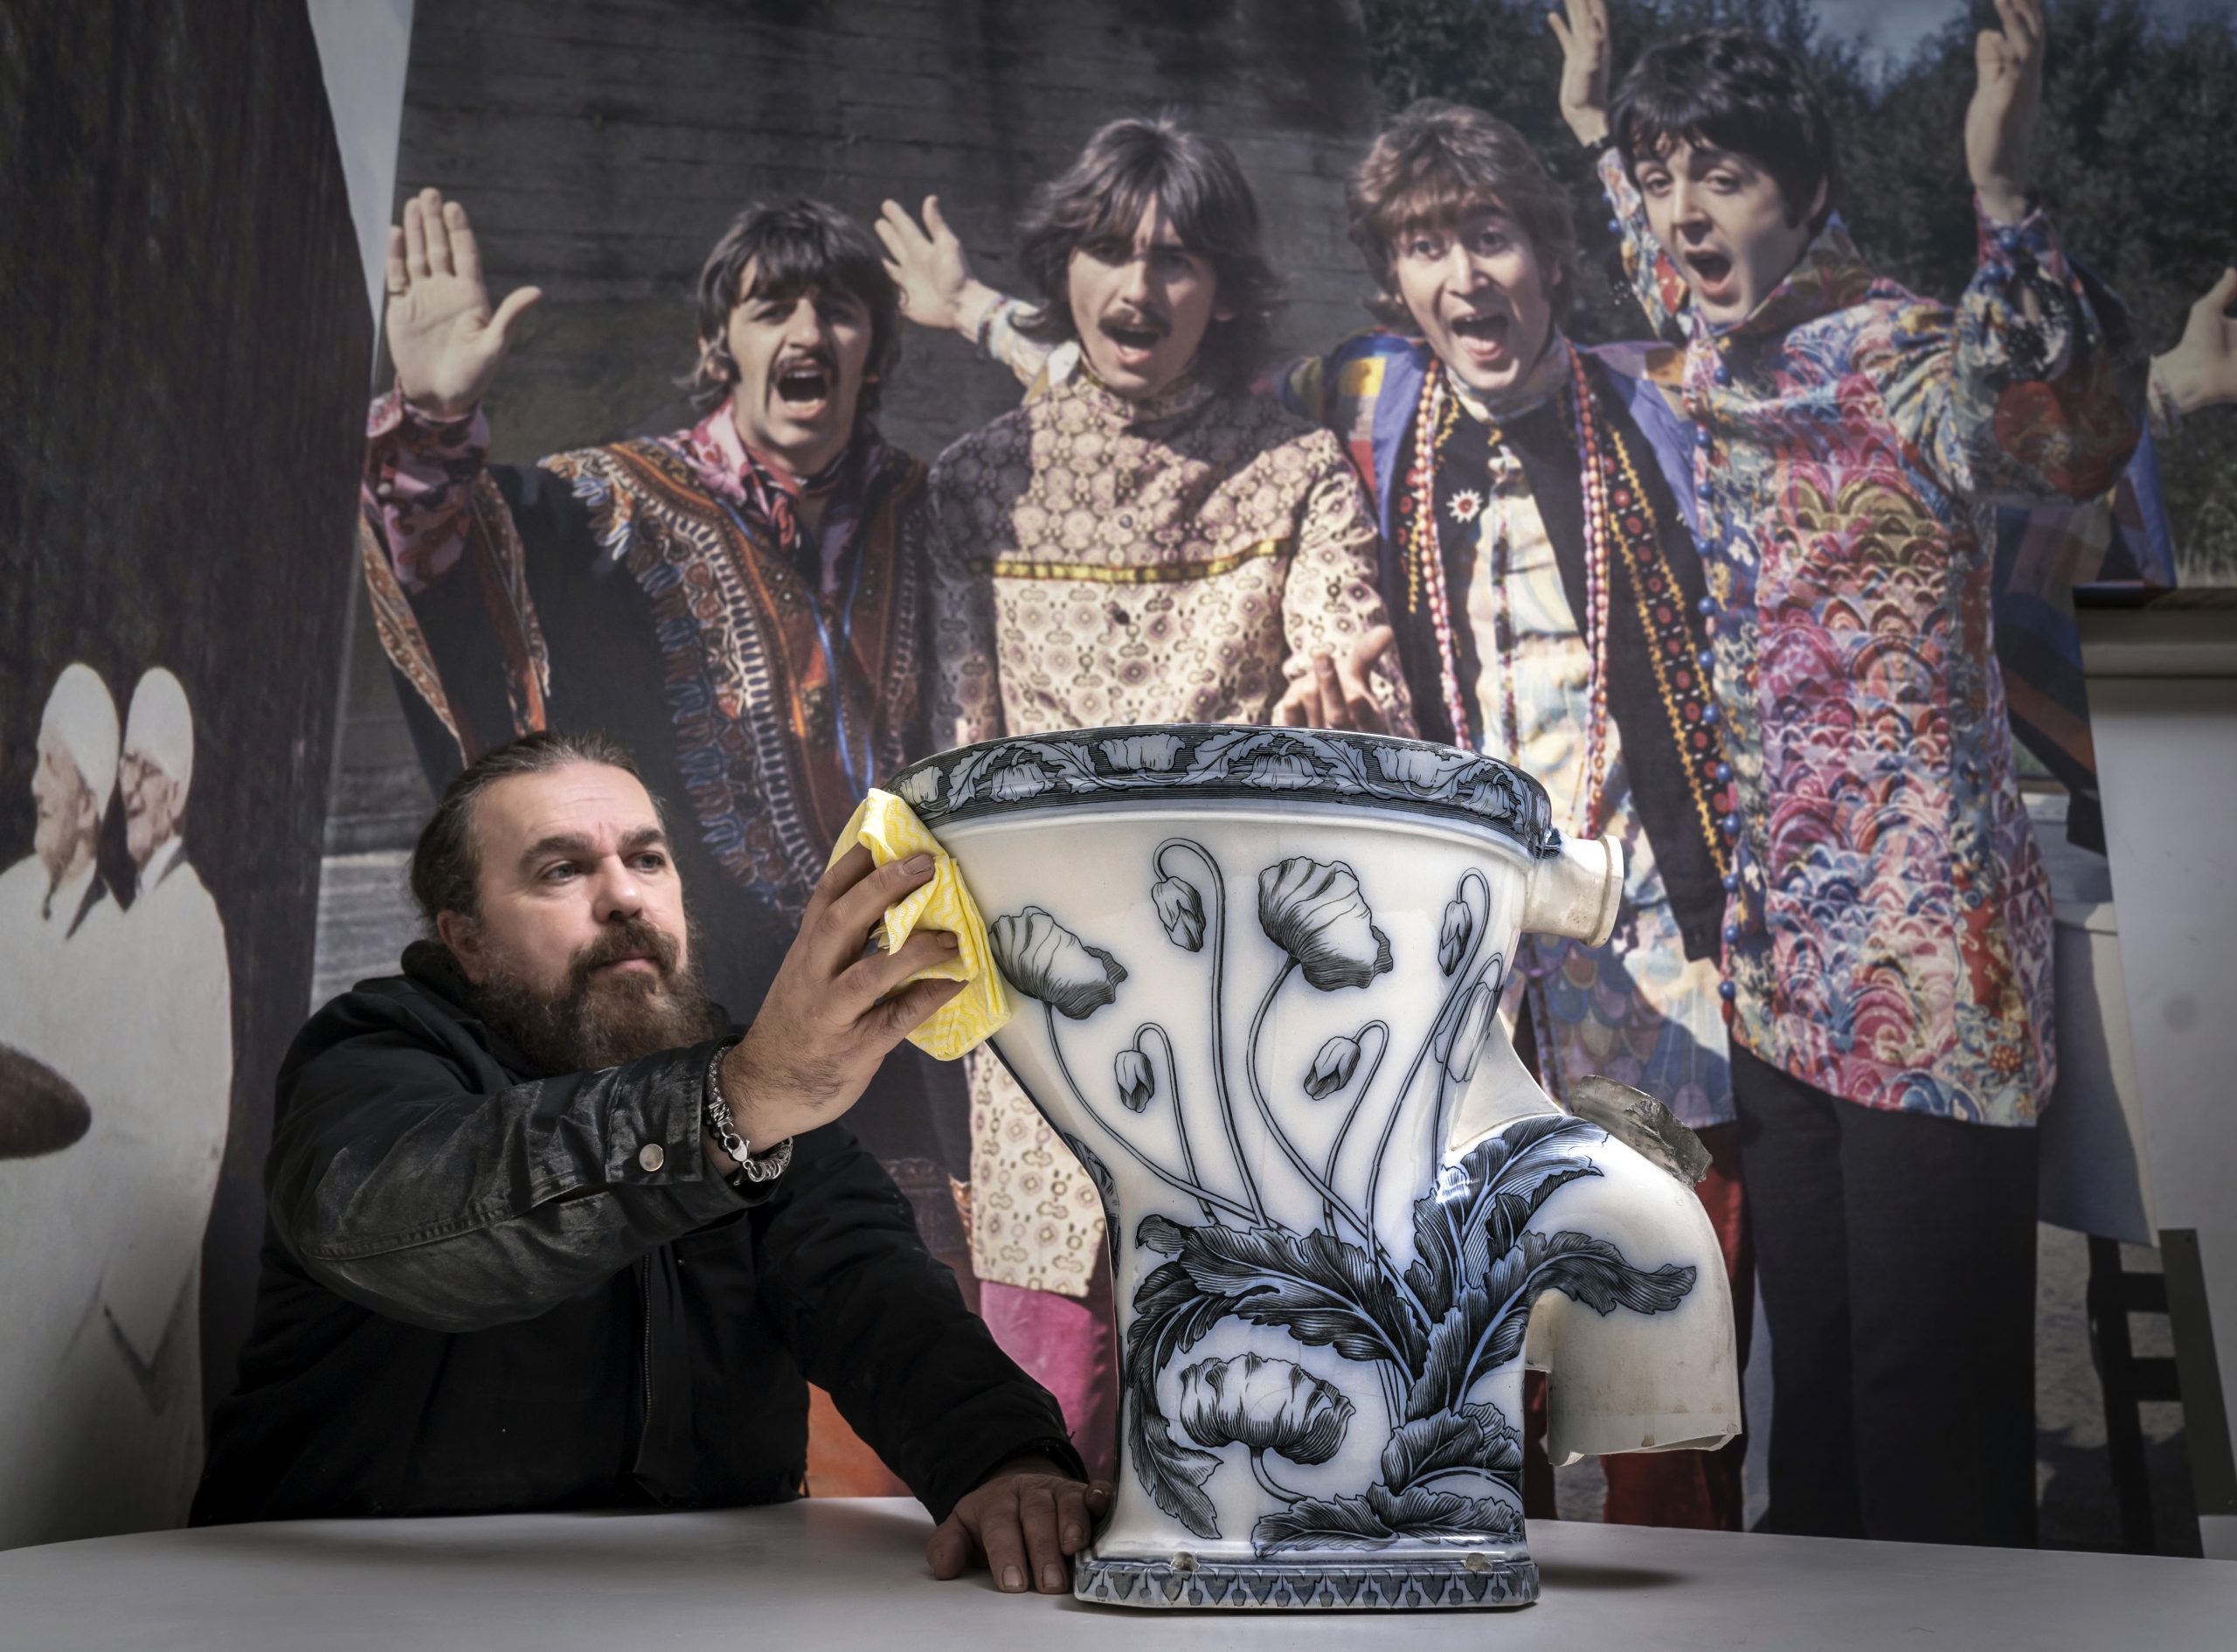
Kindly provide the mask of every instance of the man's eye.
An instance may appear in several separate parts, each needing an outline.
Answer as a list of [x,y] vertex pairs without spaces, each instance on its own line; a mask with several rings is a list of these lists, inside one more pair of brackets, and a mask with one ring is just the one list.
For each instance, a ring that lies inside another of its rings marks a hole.
[[1481,232],[1473,238],[1472,245],[1474,251],[1481,255],[1491,255],[1503,252],[1511,245],[1510,238],[1504,232],[1486,231]]
[[554,883],[567,881],[574,876],[578,869],[571,862],[559,862],[546,867],[539,875],[541,881]]
[[1712,174],[1707,183],[1721,193],[1732,193],[1741,187],[1741,182],[1735,176],[1727,173]]
[[1083,249],[1086,255],[1100,263],[1114,266],[1125,262],[1131,253],[1131,247],[1114,240],[1104,239],[1089,243]]
[[641,870],[654,872],[664,870],[668,865],[668,860],[664,854],[657,851],[648,851],[636,857],[636,864]]
[[1427,237],[1416,237],[1406,244],[1405,252],[1409,258],[1424,260],[1431,260],[1442,256],[1444,249],[1440,242]]

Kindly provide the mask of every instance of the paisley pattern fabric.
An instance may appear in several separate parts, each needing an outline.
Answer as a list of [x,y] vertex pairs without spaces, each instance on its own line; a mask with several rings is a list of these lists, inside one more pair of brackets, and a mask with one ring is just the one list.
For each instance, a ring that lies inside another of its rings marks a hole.
[[[1385,615],[1375,585],[1378,536],[1361,486],[1336,441],[1259,397],[1221,396],[1189,382],[1148,403],[1130,404],[1095,380],[1069,348],[1050,357],[1028,402],[951,447],[931,471],[926,527],[937,674],[932,741],[940,746],[1075,728],[1160,722],[1264,722],[1317,646],[1341,657]],[[973,1061],[973,1263],[981,1279],[1078,1297],[1087,1291],[1104,1230],[1097,1190],[997,1061]],[[1403,682],[1378,667],[1372,688],[1394,733],[1414,731]]]
[[[921,494],[923,466],[869,435],[858,441],[859,503],[844,514],[849,543],[826,561],[841,582],[827,594],[774,543],[749,489],[751,458],[736,439],[728,403],[686,432],[551,454],[537,468],[573,493],[604,562],[625,570],[650,607],[682,785],[709,853],[744,889],[796,919],[822,871],[826,852],[872,778],[902,766],[919,703],[921,577],[900,554],[904,523]],[[541,622],[528,593],[529,554],[486,466],[488,432],[483,415],[438,424],[391,393],[374,402],[370,420],[364,565],[387,653],[471,758],[488,745],[541,726],[552,679]],[[439,659],[412,608],[445,580],[471,576],[480,586],[488,630],[502,659],[510,727],[472,729],[458,715],[443,685],[462,662]]]
[[1725,958],[1735,1036],[1762,1060],[1848,1101],[2008,1126],[2032,1123],[2053,1080],[2049,893],[2012,774],[2012,739],[1992,630],[1993,504],[2083,500],[2111,487],[2136,446],[2142,356],[2118,307],[2091,301],[2040,213],[2014,227],[1982,226],[1980,268],[1955,312],[1871,275],[1836,219],[1750,318],[1720,333],[1689,311],[1680,275],[1653,240],[1640,197],[1612,152],[1600,168],[1637,292],[1653,325],[1684,328],[1683,404],[1699,429],[1693,485],[1714,630],[1713,674],[1739,793]]

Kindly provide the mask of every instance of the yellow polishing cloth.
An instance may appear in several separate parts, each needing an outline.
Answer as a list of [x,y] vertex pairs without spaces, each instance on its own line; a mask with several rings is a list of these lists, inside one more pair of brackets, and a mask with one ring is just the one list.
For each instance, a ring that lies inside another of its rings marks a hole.
[[869,791],[839,839],[830,858],[833,863],[858,843],[867,846],[878,867],[924,853],[933,856],[933,878],[884,913],[884,945],[896,951],[919,924],[954,933],[959,945],[953,958],[919,971],[909,979],[953,979],[966,982],[965,989],[910,1034],[910,1040],[938,1060],[954,1060],[982,1043],[1009,1020],[1015,1007],[1010,990],[992,958],[985,924],[953,861],[901,798],[874,788]]

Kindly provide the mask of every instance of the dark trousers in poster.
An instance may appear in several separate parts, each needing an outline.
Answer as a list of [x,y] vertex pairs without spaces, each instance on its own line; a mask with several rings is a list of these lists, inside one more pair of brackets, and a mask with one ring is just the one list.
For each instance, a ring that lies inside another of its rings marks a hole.
[[1732,1070],[1757,1271],[1772,1350],[1774,1401],[1769,1461],[1770,1506],[1761,1529],[1790,1533],[2012,1546],[2035,1543],[2033,1358],[2036,1250],[2036,1144],[2033,1132],[1846,1102],[1783,1074],[1735,1045]]

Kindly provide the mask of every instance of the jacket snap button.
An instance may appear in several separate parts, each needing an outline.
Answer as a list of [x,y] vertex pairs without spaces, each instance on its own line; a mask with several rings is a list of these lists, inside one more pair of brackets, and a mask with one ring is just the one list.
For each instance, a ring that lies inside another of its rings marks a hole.
[[664,1150],[660,1144],[648,1143],[642,1146],[638,1155],[638,1162],[641,1169],[648,1172],[654,1172],[661,1169],[664,1163]]

